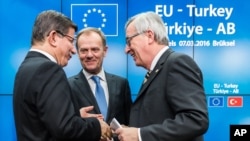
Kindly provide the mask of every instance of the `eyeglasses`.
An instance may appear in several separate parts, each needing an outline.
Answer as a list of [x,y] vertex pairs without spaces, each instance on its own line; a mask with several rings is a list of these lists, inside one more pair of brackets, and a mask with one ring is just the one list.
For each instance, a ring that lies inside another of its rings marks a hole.
[[130,43],[133,38],[139,35],[145,33],[143,32],[139,33],[137,33],[129,37],[126,37],[126,43],[129,47],[131,44]]
[[61,32],[62,31],[56,30],[56,32],[63,36],[64,37],[65,37],[72,43],[74,43],[75,39],[75,38]]

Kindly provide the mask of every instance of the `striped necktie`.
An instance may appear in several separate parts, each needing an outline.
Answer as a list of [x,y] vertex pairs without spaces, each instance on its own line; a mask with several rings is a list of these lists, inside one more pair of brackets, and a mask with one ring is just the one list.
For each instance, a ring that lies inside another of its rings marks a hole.
[[143,84],[146,83],[150,75],[151,71],[148,71],[145,76],[143,83]]

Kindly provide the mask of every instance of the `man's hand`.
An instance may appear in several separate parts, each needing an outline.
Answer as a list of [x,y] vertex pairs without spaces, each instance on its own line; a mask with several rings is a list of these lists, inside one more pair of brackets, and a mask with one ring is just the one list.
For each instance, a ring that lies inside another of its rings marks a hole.
[[87,106],[89,107],[84,107],[80,109],[80,114],[82,118],[91,117],[95,117],[102,120],[105,118],[101,115],[103,114],[92,114],[87,112],[91,112],[89,111],[93,110],[94,106]]
[[118,139],[121,141],[139,141],[138,132],[138,128],[130,127],[127,128],[125,127],[121,128],[119,128],[114,132],[118,135]]
[[107,123],[100,119],[99,120],[101,127],[101,141],[103,140],[107,140],[108,141],[112,139],[112,134],[111,129]]

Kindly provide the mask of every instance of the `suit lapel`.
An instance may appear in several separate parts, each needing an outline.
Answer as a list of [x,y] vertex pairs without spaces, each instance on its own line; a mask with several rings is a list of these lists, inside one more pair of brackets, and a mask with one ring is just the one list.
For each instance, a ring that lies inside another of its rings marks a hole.
[[114,97],[115,99],[116,87],[116,82],[112,75],[108,73],[105,72],[105,74],[107,82],[108,89],[109,95],[109,101],[107,115],[107,121],[111,118],[109,117],[113,117],[115,116],[110,114],[113,113],[115,112],[112,112],[112,107],[115,107],[115,103],[113,102],[115,102]]
[[[83,99],[86,99],[90,104],[91,105],[95,106],[94,107],[94,112],[96,113],[100,113],[100,109],[99,108],[96,100],[92,91],[88,82],[86,78],[82,72],[82,71],[76,76],[80,78],[78,79],[77,80],[77,84],[76,82],[77,88],[78,86],[80,90],[79,94],[83,96]],[[92,104],[93,103],[95,104]]]
[[166,61],[168,57],[173,51],[173,50],[169,48],[169,49],[166,50],[162,56],[161,56],[154,69],[151,73],[149,78],[148,78],[147,82],[146,82],[143,84],[142,84],[137,97],[135,100],[136,103],[137,99],[139,99],[139,97],[143,94],[147,87],[149,87],[149,86],[154,79],[159,73],[161,70],[163,65]]

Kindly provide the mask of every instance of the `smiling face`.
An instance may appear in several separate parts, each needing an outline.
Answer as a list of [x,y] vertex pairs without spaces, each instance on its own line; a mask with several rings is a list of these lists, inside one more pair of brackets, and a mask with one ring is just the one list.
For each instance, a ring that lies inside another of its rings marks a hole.
[[[56,33],[56,34],[61,37],[59,37],[61,41],[60,41],[58,45],[58,49],[56,53],[56,57],[55,55],[57,61],[59,65],[64,66],[66,66],[67,65],[69,60],[71,59],[72,55],[76,53],[76,50],[73,43],[74,41],[74,37],[73,39],[75,31],[73,28],[70,28],[68,34],[63,35],[60,33]],[[71,37],[73,38],[68,38]]]
[[139,66],[146,67],[145,60],[146,62],[147,56],[147,49],[146,51],[147,45],[147,36],[145,36],[145,32],[139,33],[138,33],[133,25],[133,23],[132,23],[127,27],[126,31],[126,35],[127,43],[125,48],[125,52],[133,57],[134,60],[136,65]]
[[94,32],[88,32],[80,35],[78,39],[78,52],[79,58],[83,67],[85,70],[86,71],[92,74],[96,74],[99,73],[102,67],[104,57],[105,57],[107,51],[107,47],[103,45],[102,39],[101,39],[100,35]]

